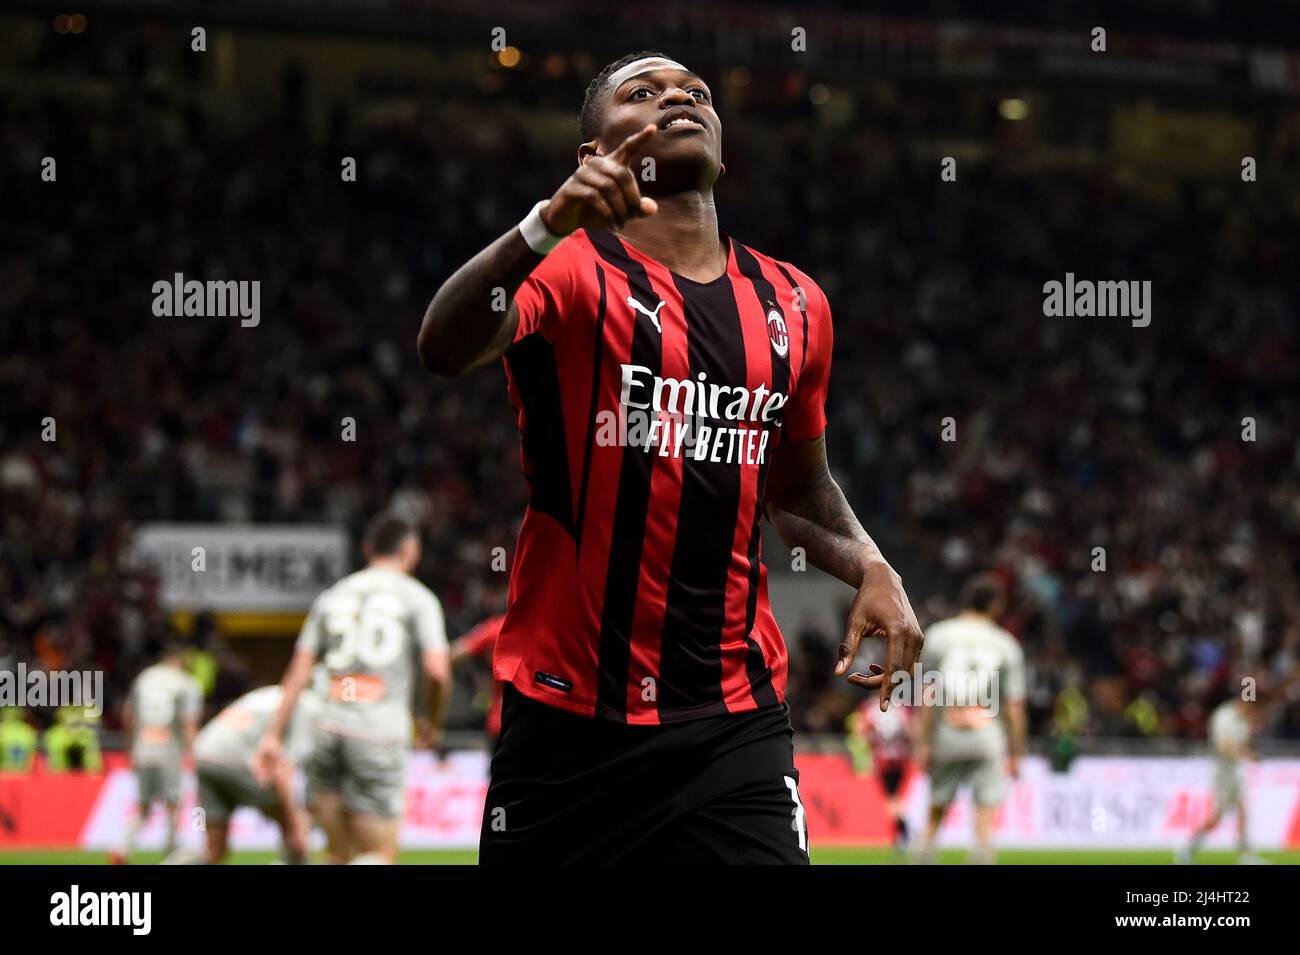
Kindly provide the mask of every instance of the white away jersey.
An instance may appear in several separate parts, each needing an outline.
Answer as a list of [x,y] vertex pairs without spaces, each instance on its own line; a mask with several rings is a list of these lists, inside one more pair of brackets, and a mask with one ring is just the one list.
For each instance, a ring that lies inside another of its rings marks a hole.
[[443,612],[436,595],[412,577],[389,569],[368,568],[347,576],[316,598],[297,642],[297,649],[311,652],[330,674],[327,698],[322,704],[319,725],[329,731],[382,741],[409,740],[411,729],[411,706],[423,651],[447,651]]
[[1231,700],[1218,706],[1211,715],[1208,728],[1210,741],[1217,761],[1234,765],[1239,758],[1228,755],[1225,748],[1239,750],[1248,746],[1251,735],[1251,727],[1249,722]]
[[158,662],[142,671],[133,683],[129,696],[129,704],[134,722],[131,756],[134,765],[157,765],[180,761],[182,754],[181,724],[184,719],[198,719],[201,714],[203,694],[200,684],[184,670]]
[[921,661],[923,673],[938,674],[940,711],[934,722],[933,753],[936,760],[1000,758],[1007,750],[1006,735],[999,718],[1003,706],[1010,702],[1024,699],[1026,694],[1024,654],[1018,642],[1011,634],[988,619],[974,614],[962,614],[934,624],[926,631]]
[[[253,690],[236,699],[205,725],[196,738],[194,749],[196,760],[242,769],[249,768],[255,752],[283,698],[283,690],[278,684]],[[302,763],[312,744],[312,727],[320,706],[320,698],[310,689],[305,689],[300,695],[285,733],[284,749],[291,762]]]

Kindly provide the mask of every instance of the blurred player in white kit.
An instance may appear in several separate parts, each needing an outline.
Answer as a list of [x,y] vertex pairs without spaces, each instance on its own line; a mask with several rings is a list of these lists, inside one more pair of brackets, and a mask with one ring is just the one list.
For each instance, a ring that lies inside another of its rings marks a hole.
[[207,846],[200,856],[180,849],[166,860],[172,863],[222,863],[228,853],[229,820],[238,806],[253,806],[278,824],[282,832],[283,862],[296,865],[306,862],[310,823],[294,789],[293,768],[303,762],[314,742],[313,723],[320,708],[320,698],[310,689],[303,691],[294,710],[283,748],[287,758],[280,761],[271,779],[265,785],[254,776],[252,768],[255,753],[283,699],[282,687],[275,685],[252,690],[228,705],[199,732],[194,744],[199,806],[202,810]]
[[1192,863],[1206,836],[1220,824],[1224,815],[1236,810],[1238,862],[1250,864],[1263,861],[1248,852],[1248,816],[1241,771],[1242,762],[1258,758],[1251,748],[1256,703],[1237,697],[1220,704],[1211,714],[1208,724],[1208,736],[1214,760],[1214,801],[1212,813],[1196,830],[1190,843],[1179,855],[1179,863]]
[[135,841],[155,802],[164,802],[167,814],[165,853],[174,852],[177,844],[177,816],[184,762],[191,752],[203,706],[203,693],[199,683],[185,671],[183,642],[170,636],[163,644],[159,661],[140,672],[132,685],[124,715],[125,727],[131,741],[131,761],[137,784],[137,816],[128,823],[123,849],[109,855],[113,863],[125,863],[135,846]]
[[[961,786],[970,784],[975,805],[975,844],[968,861],[986,864],[995,861],[992,840],[997,810],[1003,800],[1006,775],[1018,778],[1018,760],[1024,750],[1026,735],[1026,683],[1024,654],[1016,638],[996,623],[1004,611],[1006,598],[1001,580],[988,573],[971,579],[962,590],[960,614],[934,624],[926,631],[921,660],[922,670],[939,674],[941,690],[937,704],[916,706],[916,762],[929,771],[931,814],[918,850],[917,862],[932,862],[934,841],[946,813]],[[968,692],[957,706],[944,697],[957,688],[980,690],[974,700]]]
[[317,598],[305,622],[282,683],[283,697],[258,748],[253,765],[260,782],[270,781],[283,760],[283,737],[292,711],[318,660],[328,672],[328,689],[316,723],[314,743],[306,765],[310,804],[328,839],[327,861],[342,864],[360,856],[396,863],[398,831],[404,806],[406,760],[412,736],[412,704],[421,670],[428,679],[437,726],[450,672],[443,611],[435,595],[410,575],[419,563],[422,548],[417,530],[398,516],[380,515],[369,524],[362,544],[368,567],[340,580]]

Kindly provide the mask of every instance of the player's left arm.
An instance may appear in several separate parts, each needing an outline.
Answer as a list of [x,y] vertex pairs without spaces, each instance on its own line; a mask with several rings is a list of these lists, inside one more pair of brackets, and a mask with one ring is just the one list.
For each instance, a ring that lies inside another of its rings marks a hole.
[[920,653],[923,642],[922,632],[900,578],[859,522],[828,468],[824,434],[810,440],[781,442],[772,454],[764,497],[765,514],[788,547],[802,547],[809,563],[858,590],[852,604],[834,672],[841,677],[848,671],[863,636],[879,637],[886,642],[886,666],[872,666],[872,675],[857,672],[847,675],[848,682],[868,688],[881,688],[881,709],[886,711],[894,672],[910,672]]
[[423,591],[414,616],[415,638],[421,650],[421,667],[427,683],[428,711],[431,725],[425,737],[430,746],[436,746],[439,739],[447,705],[451,695],[451,664],[443,611],[440,603],[431,592]]
[[1010,744],[1009,768],[1013,778],[1019,778],[1019,762],[1025,751],[1027,736],[1027,713],[1025,700],[1021,698],[1007,702],[1005,710],[1008,723]]
[[426,677],[429,721],[427,732],[422,735],[425,744],[430,748],[436,747],[440,741],[447,706],[451,696],[450,677],[451,666],[448,652],[429,650],[422,655],[422,668]]
[[[900,579],[857,519],[828,468],[825,443],[826,418],[824,408],[832,360],[833,329],[829,304],[823,291],[805,274],[793,269],[797,284],[792,305],[803,312],[805,329],[795,385],[783,410],[782,436],[770,459],[764,494],[764,512],[787,545],[802,547],[809,562],[857,589],[840,646],[835,673],[862,687],[881,689],[880,708],[886,711],[895,671],[910,673],[920,654],[924,638]],[[872,674],[847,673],[864,635],[882,638],[886,644],[886,667],[871,665]]]
[[1024,654],[1019,644],[1012,643],[1010,647],[1008,661],[1002,673],[998,691],[1002,696],[1000,709],[1007,721],[1009,744],[1009,757],[1008,768],[1012,777],[1019,779],[1019,762],[1025,751],[1027,738],[1027,709],[1026,704],[1027,684]]

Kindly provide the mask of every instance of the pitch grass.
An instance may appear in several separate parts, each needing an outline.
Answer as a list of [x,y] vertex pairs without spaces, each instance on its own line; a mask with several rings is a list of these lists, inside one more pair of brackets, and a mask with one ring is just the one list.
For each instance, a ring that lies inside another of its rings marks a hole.
[[[1017,865],[1165,865],[1174,863],[1174,853],[1169,850],[1058,850],[1003,850],[998,853],[997,863]],[[107,863],[107,853],[82,850],[0,851],[0,864],[98,865]],[[813,863],[827,865],[863,865],[897,864],[907,861],[886,848],[831,847],[813,848]],[[406,864],[471,865],[476,863],[477,853],[473,850],[409,850],[401,853],[401,863]],[[277,856],[273,851],[234,852],[229,861],[234,864],[264,864],[272,862]],[[1232,864],[1236,862],[1236,853],[1228,851],[1204,850],[1196,858],[1197,864]],[[1300,864],[1300,851],[1267,851],[1256,853],[1271,864]],[[966,850],[943,850],[939,860],[944,864],[959,864],[965,861]],[[140,852],[132,855],[131,864],[156,864],[162,858],[159,852]]]

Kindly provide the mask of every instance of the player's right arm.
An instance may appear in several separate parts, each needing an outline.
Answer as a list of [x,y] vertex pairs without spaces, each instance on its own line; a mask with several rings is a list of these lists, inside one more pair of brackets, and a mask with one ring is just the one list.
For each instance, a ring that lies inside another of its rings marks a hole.
[[[454,377],[500,358],[513,342],[520,316],[513,299],[519,288],[545,256],[531,250],[518,227],[514,227],[459,268],[438,290],[425,313],[416,343],[423,367],[437,375]],[[621,227],[629,218],[653,214],[658,209],[653,199],[642,197],[630,166],[638,148],[657,130],[650,124],[627,138],[611,154],[588,156],[539,212],[546,228],[553,236],[566,236],[579,228],[600,229]],[[505,312],[493,311],[492,304],[499,287],[512,299]]]
[[283,741],[285,732],[301,693],[310,682],[313,668],[322,649],[323,638],[318,598],[302,628],[292,657],[281,682],[282,694],[280,703],[272,717],[253,757],[251,769],[260,783],[266,785],[272,780],[283,762]]
[[281,701],[270,721],[253,759],[253,773],[264,786],[273,778],[283,760],[283,740],[285,731],[301,693],[310,681],[312,670],[316,661],[316,653],[303,649],[296,649],[281,683],[283,693]]

